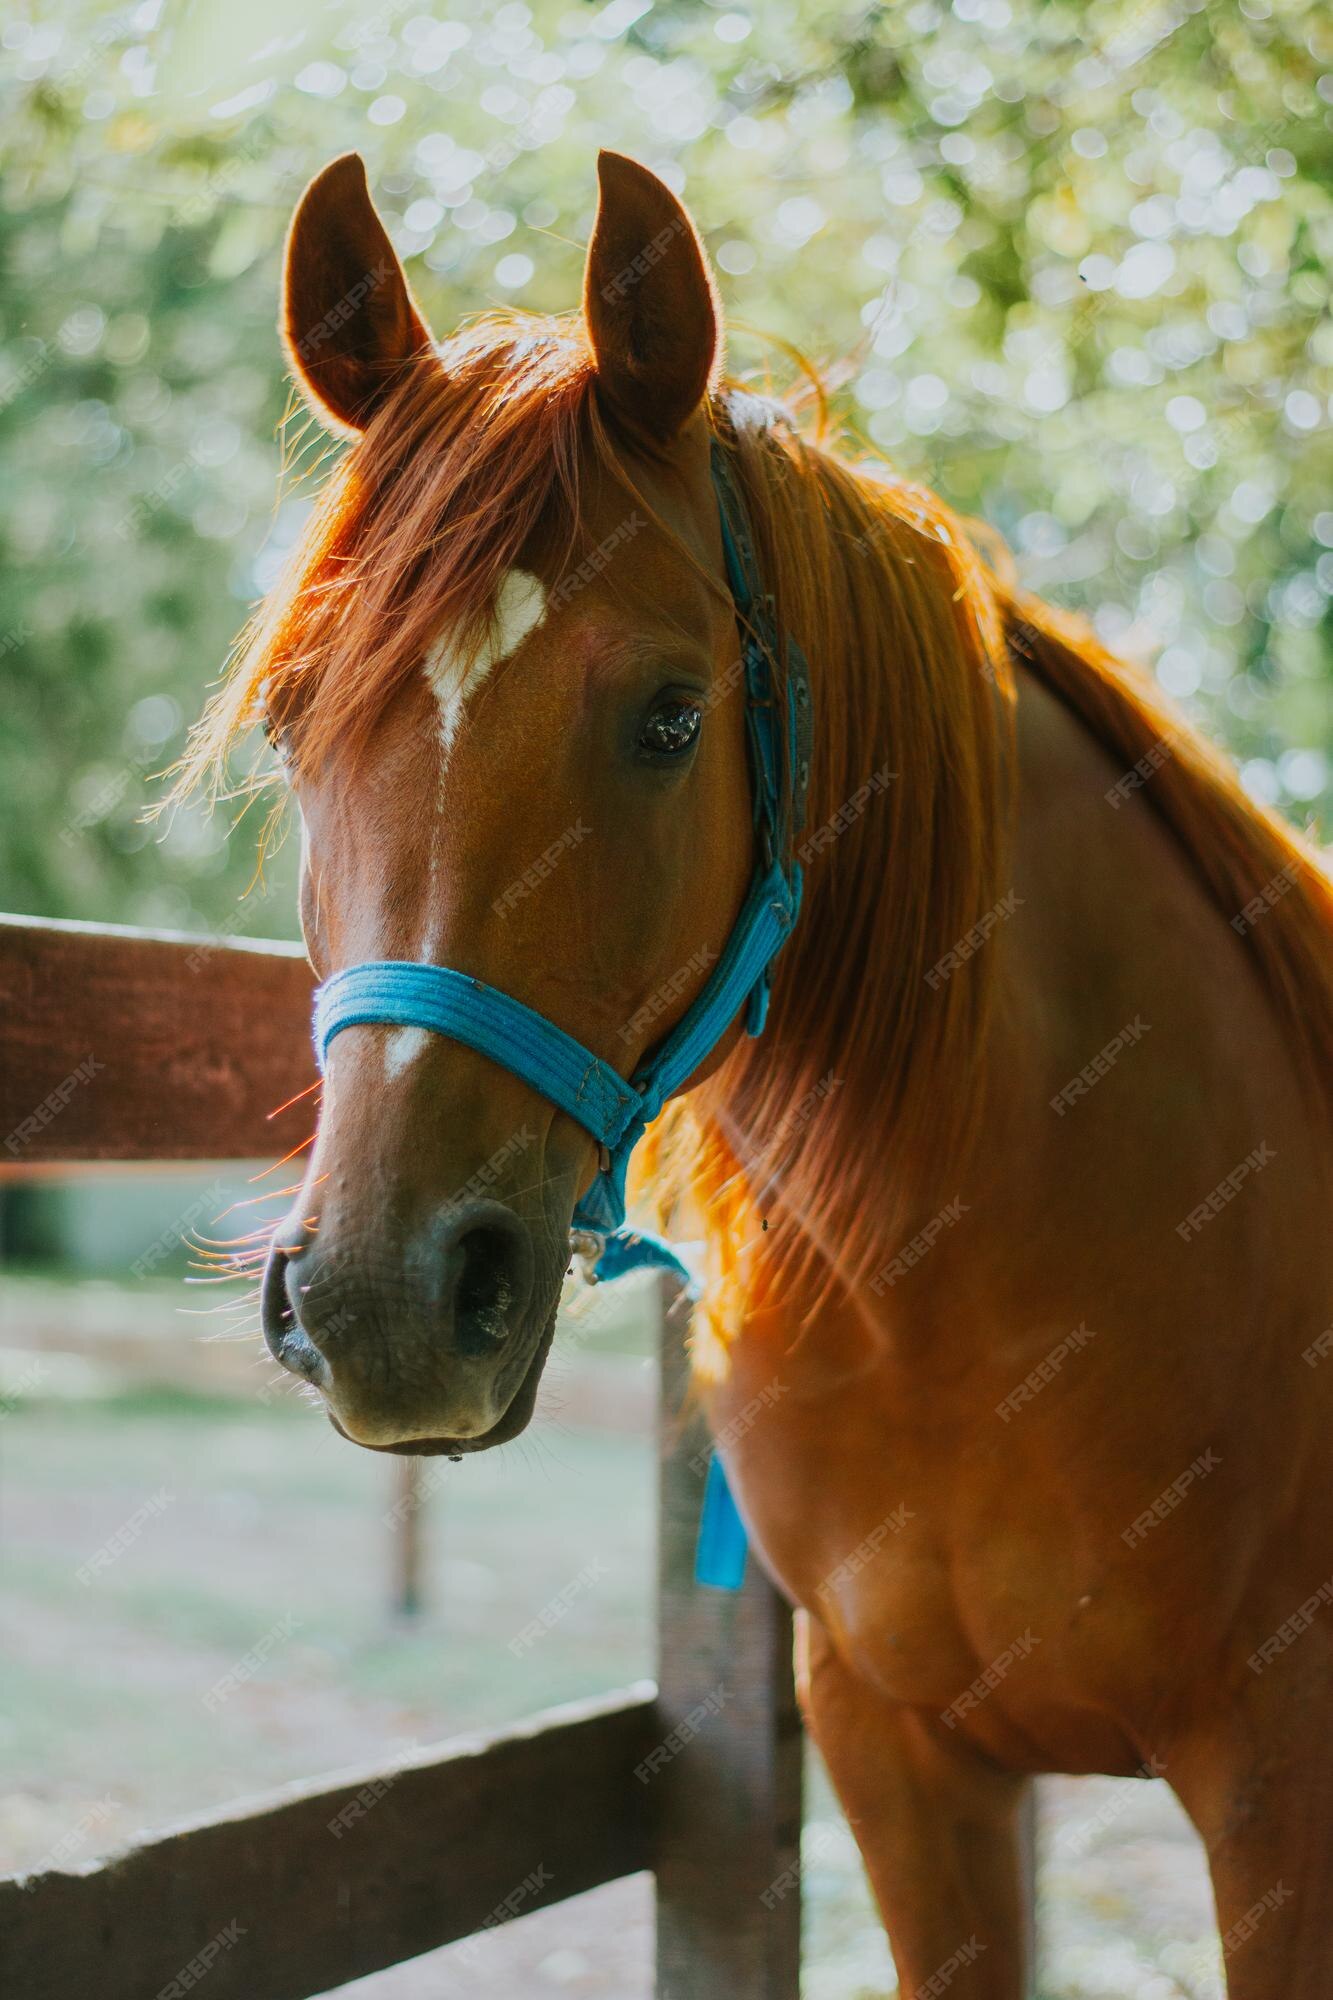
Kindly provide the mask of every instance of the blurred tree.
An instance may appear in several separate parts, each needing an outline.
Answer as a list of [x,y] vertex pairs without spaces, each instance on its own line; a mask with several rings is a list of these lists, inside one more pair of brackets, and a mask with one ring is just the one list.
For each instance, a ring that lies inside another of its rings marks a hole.
[[416,2],[146,0],[121,12],[75,0],[7,18],[0,136],[0,546],[0,901],[16,909],[272,935],[294,930],[289,852],[251,894],[254,843],[193,812],[155,834],[138,817],[243,619],[297,532],[324,447],[312,437],[276,504],[286,392],[273,328],[281,232],[303,180],[339,150],[362,149],[391,230],[438,328],[498,300],[549,309],[573,304],[594,197],[593,150],[603,142],[642,156],[686,194],[705,229],[733,317],[732,366],[763,379],[771,353],[757,327],[827,363],[851,355],[834,402],[873,450],[1002,530],[1033,587],[1088,612],[1111,643],[1154,662],[1163,684],[1240,757],[1248,786],[1303,820],[1330,803],[1329,602],[1333,587],[1329,412],[1333,24],[1310,0],[926,0],[835,11],[805,0],[746,7],[678,0]]

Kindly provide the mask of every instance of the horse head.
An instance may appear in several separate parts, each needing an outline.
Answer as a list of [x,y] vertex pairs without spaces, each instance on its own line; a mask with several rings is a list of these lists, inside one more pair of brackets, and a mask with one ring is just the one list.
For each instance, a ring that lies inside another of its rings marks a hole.
[[[301,821],[301,921],[320,980],[371,961],[450,968],[523,1003],[626,1078],[690,1007],[728,940],[754,866],[744,702],[724,698],[736,685],[737,631],[709,462],[720,329],[714,288],[696,229],[670,189],[638,163],[605,153],[580,313],[557,319],[494,315],[434,342],[352,155],[331,164],[304,193],[286,250],[282,334],[297,382],[318,419],[349,445],[269,636],[260,701]],[[571,1218],[606,1160],[592,1134],[504,1064],[446,1034],[375,1020],[346,1026],[329,1045],[320,1118],[304,1181],[270,1248],[262,1295],[265,1338],[282,1365],[316,1383],[339,1430],[365,1446],[416,1453],[477,1451],[517,1435],[530,1418],[569,1259]],[[716,1066],[740,1029],[735,1023],[698,1074]]]

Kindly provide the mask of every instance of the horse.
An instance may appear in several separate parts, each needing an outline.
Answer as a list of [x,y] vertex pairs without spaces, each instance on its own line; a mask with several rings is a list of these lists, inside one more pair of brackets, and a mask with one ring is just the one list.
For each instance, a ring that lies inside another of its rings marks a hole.
[[[706,1244],[706,1293],[692,1341],[696,1388],[761,1563],[796,1607],[799,1697],[865,1859],[904,1991],[1014,2000],[1027,1990],[1020,1825],[1035,1774],[1165,1775],[1206,1843],[1232,2000],[1321,2000],[1333,1987],[1333,1788],[1330,1428],[1333,1279],[1328,1228],[1333,892],[1315,847],[1244,792],[1223,755],[1083,625],[1021,591],[1001,550],[930,492],[853,453],[820,403],[808,418],[724,375],[720,300],[698,230],[676,195],[640,163],[603,152],[580,311],[557,317],[490,312],[435,341],[351,154],[327,166],[299,200],[285,250],[281,339],[309,410],[345,444],[298,549],[197,726],[180,783],[217,782],[260,721],[301,821],[303,934],[321,979],[367,961],[447,968],[517,1001],[627,1079],[703,992],[739,914],[757,857],[737,628],[712,469],[720,453],[740,493],[776,629],[807,661],[812,707],[805,827],[788,827],[805,901],[774,968],[765,1033],[734,1019],[651,1124],[636,1160],[636,1213]],[[530,1418],[570,1257],[570,1219],[607,1164],[595,1135],[500,1058],[429,1027],[369,1019],[331,1042],[316,1134],[295,1203],[268,1248],[262,1320],[273,1353],[313,1383],[343,1436],[374,1451],[467,1455],[516,1437]]]

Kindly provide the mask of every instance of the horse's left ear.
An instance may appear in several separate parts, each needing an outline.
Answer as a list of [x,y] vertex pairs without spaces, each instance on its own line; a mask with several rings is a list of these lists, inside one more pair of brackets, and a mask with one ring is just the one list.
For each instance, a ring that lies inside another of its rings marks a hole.
[[406,363],[432,345],[430,332],[414,301],[401,265],[371,199],[364,165],[359,155],[350,152],[334,160],[308,185],[294,213],[286,244],[280,332],[292,371],[317,416],[328,428],[345,435],[358,435]]
[[624,156],[604,150],[598,155],[599,205],[585,270],[583,312],[596,363],[598,387],[614,411],[663,442],[675,435],[703,401],[720,356],[721,316],[706,256],[689,215],[672,191],[642,164]]

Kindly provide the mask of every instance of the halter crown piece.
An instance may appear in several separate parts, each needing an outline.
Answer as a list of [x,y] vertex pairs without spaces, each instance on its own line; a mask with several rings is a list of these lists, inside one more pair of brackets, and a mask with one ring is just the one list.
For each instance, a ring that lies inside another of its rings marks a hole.
[[[727,581],[735,605],[744,679],[756,854],[751,884],[729,939],[701,992],[679,1022],[628,1079],[542,1015],[511,996],[451,968],[396,961],[367,961],[336,972],[315,993],[314,1041],[321,1074],[334,1036],[347,1027],[372,1023],[421,1027],[465,1044],[518,1076],[583,1127],[600,1146],[600,1170],[572,1217],[574,1230],[600,1241],[596,1275],[606,1279],[647,1264],[687,1271],[667,1245],[624,1229],[626,1172],[630,1155],[646,1127],[695,1073],[743,1009],[749,1034],[761,1035],[766,1022],[773,962],[795,925],[801,903],[802,873],[790,850],[803,823],[811,749],[811,700],[807,662],[794,640],[781,641],[772,597],[763,590],[746,512],[726,452],[715,439],[710,468],[719,508]],[[711,1461],[696,1568],[700,1580],[738,1588],[744,1564],[745,1536],[716,1457]],[[786,728],[779,727],[779,703],[785,692]]]

